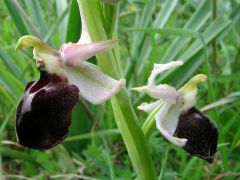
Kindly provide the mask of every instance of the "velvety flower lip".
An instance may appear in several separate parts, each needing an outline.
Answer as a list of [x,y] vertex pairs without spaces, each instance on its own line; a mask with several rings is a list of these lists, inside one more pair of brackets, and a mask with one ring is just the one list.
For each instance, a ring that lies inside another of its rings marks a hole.
[[37,81],[33,81],[29,83],[26,87],[24,94],[17,108],[16,121],[16,127],[18,142],[22,145],[30,148],[39,149],[45,150],[51,148],[61,142],[68,134],[68,128],[71,123],[71,112],[74,106],[77,102],[79,98],[79,89],[75,85],[71,85],[67,83],[61,81],[61,78],[54,74],[54,75],[49,74],[45,71],[41,71],[40,79]]
[[23,97],[18,105],[16,117],[16,128],[18,143],[29,148],[42,149],[49,149],[61,142],[68,135],[68,129],[71,123],[71,112],[78,99],[82,98],[94,104],[103,103],[119,92],[121,88],[126,84],[124,79],[117,80],[102,72],[100,68],[93,64],[87,62],[86,60],[97,54],[106,52],[117,45],[117,40],[106,40],[98,42],[91,42],[87,29],[84,16],[80,7],[80,12],[82,23],[82,33],[78,43],[64,43],[59,51],[56,50],[37,38],[29,35],[21,37],[17,42],[16,49],[27,47],[33,47],[33,56],[36,61],[36,65],[40,71],[40,79],[37,81],[33,81],[27,84]]
[[208,161],[208,162],[212,162],[213,160],[212,155],[216,153],[217,149],[217,142],[219,135],[218,131],[214,123],[204,114],[198,110],[194,107],[180,114],[179,119],[179,121],[176,130],[176,136],[179,138],[184,138],[188,139],[188,140],[186,144],[183,148],[188,152],[193,155],[197,156]]
[[218,131],[215,124],[205,115],[201,112],[195,108],[197,91],[198,93],[197,84],[198,84],[207,80],[207,76],[203,74],[196,75],[187,82],[183,87],[178,90],[166,84],[162,84],[156,85],[155,80],[157,75],[169,69],[177,67],[184,63],[181,61],[174,61],[164,64],[154,64],[154,67],[148,80],[147,86],[139,87],[132,89],[140,92],[144,92],[153,98],[158,100],[150,104],[144,103],[137,108],[140,110],[142,110],[148,113],[152,112],[157,107],[161,106],[160,110],[156,113],[155,117],[156,121],[156,125],[158,129],[165,138],[170,142],[177,146],[181,147],[192,155],[197,156],[210,162],[212,161],[212,155],[216,152],[218,137]]

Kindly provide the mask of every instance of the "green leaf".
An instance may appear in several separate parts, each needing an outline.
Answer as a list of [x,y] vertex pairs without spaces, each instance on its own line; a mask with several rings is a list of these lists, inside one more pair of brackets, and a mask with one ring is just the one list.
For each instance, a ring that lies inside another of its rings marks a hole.
[[19,68],[18,68],[16,64],[9,54],[0,46],[0,56],[3,61],[8,69],[17,77],[20,77],[21,76],[21,72]]
[[[198,8],[188,21],[183,28],[184,29],[189,29],[197,32],[203,25],[209,17],[210,15],[210,10],[211,2],[207,0],[205,0]],[[179,53],[180,51],[190,40],[189,38],[184,38],[178,37],[180,38],[176,38],[167,49],[161,59],[160,62],[168,62],[174,60]]]
[[66,139],[65,141],[74,141],[78,140],[87,139],[95,137],[100,137],[109,136],[118,135],[120,134],[118,129],[111,129],[109,130],[105,130],[96,132],[92,132],[80,135],[73,136]]
[[6,5],[9,12],[19,32],[22,36],[25,35],[29,34],[29,32],[21,16],[17,13],[15,12],[18,12],[14,5],[13,5],[11,1],[7,0],[4,0],[5,5]]
[[46,21],[44,17],[44,12],[45,10],[41,8],[40,1],[34,1],[24,0],[25,3],[28,8],[28,9],[31,14],[31,16],[30,16],[32,20],[32,22],[37,29],[38,31],[41,35],[41,37],[45,37],[43,36],[46,35],[48,31],[48,27]]
[[[76,0],[71,0],[70,5],[68,19],[67,26],[67,30],[65,38],[65,42],[77,42],[80,37],[81,29],[81,22],[79,10],[78,5]],[[74,34],[73,32],[74,30]]]
[[236,102],[234,101],[239,101],[240,99],[240,92],[237,92],[233,93],[227,96],[212,103],[205,106],[200,110],[203,111],[208,111],[214,108],[225,105],[231,103]]
[[1,145],[0,150],[0,154],[4,155],[5,156],[11,157],[16,159],[20,159],[21,160],[30,162],[36,164],[41,165],[39,164],[38,163],[35,158],[24,152],[22,152],[15,150],[5,147],[2,147]]

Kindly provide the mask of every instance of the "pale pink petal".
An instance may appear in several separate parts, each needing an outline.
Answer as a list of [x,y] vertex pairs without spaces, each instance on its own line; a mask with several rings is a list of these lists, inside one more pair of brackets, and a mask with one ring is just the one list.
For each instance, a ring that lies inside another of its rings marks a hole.
[[107,41],[103,41],[87,44],[81,45],[69,43],[70,44],[64,44],[61,49],[60,51],[64,60],[66,65],[73,66],[77,65],[79,61],[84,61],[99,53],[105,52],[109,50],[114,47],[117,43],[117,40],[105,40]]

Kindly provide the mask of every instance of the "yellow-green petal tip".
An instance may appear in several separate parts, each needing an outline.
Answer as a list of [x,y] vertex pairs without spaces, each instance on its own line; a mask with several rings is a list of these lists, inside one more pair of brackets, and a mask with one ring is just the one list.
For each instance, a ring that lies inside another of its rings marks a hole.
[[196,88],[197,84],[203,82],[207,80],[209,78],[204,74],[199,74],[195,76],[190,79],[180,90],[181,91],[190,91]]
[[24,36],[19,39],[15,48],[16,50],[26,47],[32,47],[41,46],[43,44],[41,40],[33,36],[27,35],[25,36]]

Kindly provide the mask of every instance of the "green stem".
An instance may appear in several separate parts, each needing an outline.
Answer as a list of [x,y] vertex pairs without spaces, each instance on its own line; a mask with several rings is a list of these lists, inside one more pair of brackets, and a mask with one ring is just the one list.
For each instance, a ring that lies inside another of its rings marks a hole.
[[[132,104],[127,92],[126,88],[124,88],[111,100],[115,118],[116,122],[126,146],[129,156],[132,162],[134,168],[139,178],[140,179],[147,180],[151,179],[152,180],[156,179],[156,174],[154,170],[152,161],[149,150],[147,146],[147,142],[144,136],[137,118],[132,106]],[[85,16],[86,22],[90,36],[93,41],[99,41],[107,39],[106,28],[104,20],[103,15],[102,9],[98,0],[78,0],[81,7]],[[98,55],[97,56],[98,63],[102,70],[109,75],[115,78],[120,78],[119,70],[117,64],[117,59],[114,55],[112,51]]]
[[164,103],[162,103],[152,111],[144,122],[143,127],[142,125],[142,130],[144,134],[146,139],[148,140],[151,135],[153,131],[156,127],[156,122],[155,117],[156,115],[162,107]]

